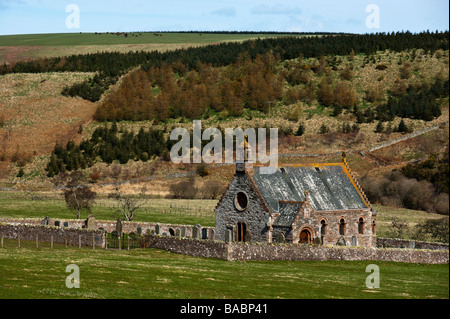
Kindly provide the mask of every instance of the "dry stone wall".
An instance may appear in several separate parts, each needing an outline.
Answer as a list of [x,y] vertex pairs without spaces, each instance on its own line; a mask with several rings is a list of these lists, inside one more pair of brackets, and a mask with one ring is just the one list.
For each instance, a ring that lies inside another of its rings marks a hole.
[[0,224],[0,237],[10,239],[15,239],[44,242],[58,244],[62,244],[74,246],[86,246],[104,248],[106,242],[105,231],[56,227],[52,226],[32,225],[24,225]]
[[216,241],[201,241],[190,239],[185,239],[174,237],[168,237],[149,235],[147,238],[147,246],[150,248],[156,248],[198,257],[210,257],[224,259],[230,261],[242,260],[249,261],[271,261],[275,260],[304,261],[318,261],[335,260],[358,261],[385,261],[434,264],[444,264],[449,262],[449,251],[439,250],[397,249],[395,248],[387,249],[360,247],[345,247],[286,244],[246,243],[228,243]]

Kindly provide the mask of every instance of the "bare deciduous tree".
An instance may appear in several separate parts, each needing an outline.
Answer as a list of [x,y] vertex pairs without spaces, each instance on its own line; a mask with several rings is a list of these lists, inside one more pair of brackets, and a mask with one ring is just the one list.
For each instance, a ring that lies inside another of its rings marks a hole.
[[116,186],[115,193],[112,194],[112,196],[115,200],[114,210],[116,214],[124,217],[128,221],[132,221],[134,217],[136,212],[140,209],[147,203],[147,199],[145,197],[147,189],[144,186],[140,191],[140,193],[136,196],[131,196],[130,194],[126,194],[120,190],[119,186]]
[[90,188],[85,185],[86,181],[86,177],[84,175],[81,171],[74,171],[70,173],[61,173],[54,178],[53,182],[56,187],[62,188],[67,208],[73,210],[77,213],[77,219],[81,219],[81,214],[83,210],[89,212],[91,211],[91,208],[95,201],[96,195]]

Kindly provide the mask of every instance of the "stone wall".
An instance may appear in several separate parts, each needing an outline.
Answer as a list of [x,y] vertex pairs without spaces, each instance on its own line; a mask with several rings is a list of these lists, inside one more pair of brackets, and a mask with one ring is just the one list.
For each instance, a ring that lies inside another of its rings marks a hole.
[[435,243],[419,241],[401,239],[385,238],[377,238],[377,248],[404,248],[417,249],[440,250],[449,250],[449,244],[443,243]]
[[413,263],[440,264],[444,264],[449,262],[449,251],[439,251],[408,249],[387,249],[360,247],[333,247],[329,246],[291,245],[262,245],[233,243],[231,249],[228,250],[228,260],[244,260],[261,261],[278,260],[301,261],[318,261],[335,260],[358,261],[387,261]]
[[207,240],[198,240],[187,238],[170,237],[151,235],[146,235],[146,248],[155,248],[169,251],[181,254],[197,257],[203,257],[223,259],[227,260],[228,250],[230,246],[227,243]]
[[[158,227],[160,235],[165,234],[170,235],[171,233],[176,234],[178,230],[181,234],[183,227],[185,231],[185,237],[193,237],[195,225],[168,224],[164,224],[149,222],[134,222],[122,221],[122,232],[127,234],[132,233],[138,233],[138,227],[142,234],[149,232],[155,232]],[[48,221],[48,226],[55,227],[55,224],[59,224],[61,228],[78,229],[82,229],[86,228],[86,220],[57,219],[51,218]],[[25,219],[17,218],[0,218],[0,223],[6,223],[10,225],[17,225],[40,226],[42,225],[42,219],[35,219],[29,218]],[[108,221],[96,220],[95,225],[95,230],[103,230],[110,233],[116,230],[116,221]],[[205,232],[208,239],[215,239],[214,227],[199,226],[200,230],[200,236],[204,237],[202,233]],[[67,227],[63,227],[66,223]]]
[[[216,217],[216,239],[224,241],[227,227],[233,229],[233,238],[235,238],[236,228],[238,223],[245,223],[246,229],[250,235],[253,241],[267,241],[267,222],[269,218],[269,212],[268,208],[262,201],[258,191],[256,190],[252,180],[244,172],[237,172],[234,179],[230,184],[224,195],[219,202],[215,211]],[[238,209],[236,205],[236,195],[240,192],[246,194],[248,201],[248,205],[243,209]]]
[[434,264],[444,264],[449,262],[449,252],[441,250],[439,251],[412,249],[387,249],[360,247],[315,246],[309,245],[287,244],[247,243],[227,243],[215,241],[201,241],[190,239],[149,235],[147,238],[147,247],[161,249],[192,256],[201,257],[210,257],[233,261],[239,260],[254,261],[286,260],[293,261],[318,261],[335,260],[358,261],[385,261]]
[[31,225],[17,225],[0,223],[0,237],[8,239],[17,239],[31,241],[36,241],[36,235],[39,242],[43,242],[76,246],[80,245],[93,247],[104,248],[106,243],[105,232],[97,230],[93,230],[69,228],[64,228],[51,226]]

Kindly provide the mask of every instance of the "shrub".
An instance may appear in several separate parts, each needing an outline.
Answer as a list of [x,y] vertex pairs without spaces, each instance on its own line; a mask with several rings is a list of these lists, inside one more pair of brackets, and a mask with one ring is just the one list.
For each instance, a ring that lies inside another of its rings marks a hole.
[[297,131],[295,135],[298,136],[303,136],[305,132],[306,129],[304,124],[303,122],[301,123],[300,124]]
[[330,132],[330,128],[324,124],[322,124],[322,125],[319,132],[321,134],[328,134]]
[[341,81],[336,87],[334,91],[335,102],[334,100],[334,102],[336,106],[344,108],[349,108],[353,107],[356,103],[356,92],[351,86],[349,82]]
[[402,119],[397,128],[396,132],[405,133],[411,132],[410,131],[410,130],[403,119]]
[[445,243],[449,243],[449,217],[445,217],[441,219],[436,219],[428,220],[419,224],[415,228],[416,232],[415,237],[419,239],[425,239],[427,235],[440,242]]
[[170,185],[169,189],[171,194],[173,198],[178,199],[192,199],[196,198],[197,193],[197,189],[194,185],[193,181],[183,181]]

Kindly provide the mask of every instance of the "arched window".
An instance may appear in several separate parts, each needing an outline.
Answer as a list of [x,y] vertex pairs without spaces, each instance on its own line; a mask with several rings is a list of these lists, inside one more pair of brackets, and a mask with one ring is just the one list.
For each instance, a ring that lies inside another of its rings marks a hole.
[[327,225],[325,220],[322,220],[321,223],[321,235],[322,237],[326,235],[327,231]]
[[327,225],[325,220],[323,220],[325,219],[321,220],[321,242],[323,245],[324,241],[324,238],[327,233]]
[[237,242],[245,242],[245,235],[247,230],[247,226],[246,226],[245,222],[238,222],[236,229],[236,237],[235,237]]
[[339,233],[341,236],[345,235],[346,229],[346,224],[344,219],[341,219],[339,222]]
[[358,227],[358,233],[360,234],[364,234],[364,231],[365,223],[363,218],[359,218]]

